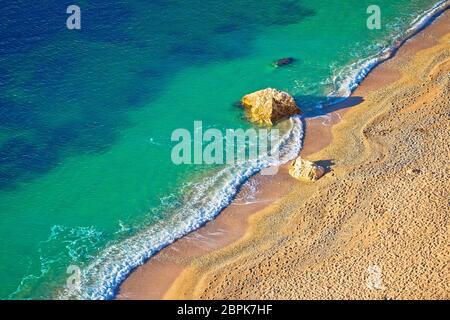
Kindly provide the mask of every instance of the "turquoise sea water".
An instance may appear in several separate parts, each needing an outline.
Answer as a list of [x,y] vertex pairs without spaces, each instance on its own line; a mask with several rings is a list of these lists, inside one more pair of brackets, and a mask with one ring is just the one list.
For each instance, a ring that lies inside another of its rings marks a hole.
[[[307,117],[321,113],[320,105],[332,97],[346,96],[360,78],[384,56],[383,49],[392,47],[420,22],[416,19],[432,8],[437,0],[379,0],[383,27],[379,31],[366,28],[367,8],[373,1],[358,0],[298,1],[289,0],[257,1],[195,1],[123,1],[112,4],[101,1],[79,1],[82,13],[82,30],[69,30],[65,28],[66,9],[73,1],[47,1],[43,4],[20,0],[6,3],[0,13],[0,298],[29,299],[68,297],[73,298],[112,298],[118,285],[129,272],[163,246],[212,218],[231,200],[239,185],[260,168],[247,165],[236,166],[174,165],[171,160],[172,131],[181,127],[193,131],[194,120],[202,120],[204,128],[250,128],[235,102],[248,92],[268,87],[284,90],[294,95]],[[301,124],[296,118],[284,146],[286,158],[295,153],[302,136]],[[82,274],[81,291],[69,292],[64,289],[69,265],[80,266]],[[297,62],[282,68],[273,68],[272,61],[284,57],[295,57]]]

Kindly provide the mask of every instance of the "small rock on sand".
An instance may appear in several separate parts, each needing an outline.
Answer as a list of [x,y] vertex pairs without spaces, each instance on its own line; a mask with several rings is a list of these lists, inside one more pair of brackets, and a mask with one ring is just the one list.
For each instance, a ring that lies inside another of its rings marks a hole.
[[288,65],[293,63],[297,60],[295,58],[291,57],[285,57],[287,58],[282,58],[275,61],[273,64],[276,67],[280,67]]
[[325,169],[311,161],[305,160],[300,157],[298,157],[292,164],[289,170],[290,175],[295,178],[301,180],[313,181],[317,180],[324,175]]

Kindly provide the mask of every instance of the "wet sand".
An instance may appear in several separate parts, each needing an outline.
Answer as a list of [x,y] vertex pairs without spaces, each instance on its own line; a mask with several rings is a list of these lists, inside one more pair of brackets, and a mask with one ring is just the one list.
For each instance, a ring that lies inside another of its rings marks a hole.
[[[365,261],[379,251],[374,250],[349,257],[356,269],[360,281],[344,288],[323,281],[325,275],[341,284],[342,279],[352,278],[349,270],[355,271],[341,257],[353,247],[360,249],[361,242],[367,242],[368,249],[375,233],[389,232],[393,234],[386,242],[403,241],[401,229],[387,228],[393,214],[367,217],[367,212],[373,212],[373,203],[360,208],[355,204],[369,196],[366,191],[358,189],[348,182],[348,177],[376,185],[376,181],[365,171],[359,177],[355,168],[364,168],[371,157],[370,166],[380,165],[380,160],[368,151],[375,149],[361,133],[372,128],[373,119],[393,109],[386,101],[396,102],[393,96],[406,88],[421,84],[421,90],[430,90],[431,81],[424,82],[422,78],[409,82],[405,80],[417,69],[423,70],[421,76],[428,77],[429,69],[442,75],[442,52],[450,48],[442,44],[442,37],[449,32],[449,15],[447,11],[439,20],[404,45],[393,58],[374,69],[350,98],[325,116],[306,119],[304,146],[301,152],[302,156],[318,161],[326,167],[328,171],[324,178],[313,184],[299,183],[287,174],[287,166],[283,166],[275,176],[254,175],[243,187],[236,200],[213,221],[164,249],[142,266],[135,270],[120,288],[118,299],[203,298],[257,298],[348,298],[413,297],[383,290],[371,292],[362,285],[366,269],[374,264],[391,265],[392,259],[387,263]],[[449,293],[433,283],[434,297],[448,297]],[[419,69],[411,65],[412,59],[425,54]],[[257,186],[256,199],[248,199],[249,189]],[[422,185],[411,184],[411,192],[418,195]],[[441,210],[436,213],[448,228],[448,220]],[[445,256],[445,252],[439,252],[439,262],[433,261],[438,265]],[[443,93],[433,87],[434,95],[429,100]],[[403,103],[413,105],[418,103],[412,98]],[[393,282],[399,274],[397,270],[392,272]],[[346,221],[336,220],[336,216],[344,216]],[[339,269],[333,257],[342,264]],[[366,237],[360,237],[365,232],[370,232]],[[359,261],[368,262],[362,267]],[[380,107],[380,97],[385,99]],[[346,202],[347,206],[343,208],[341,202]],[[433,253],[435,247],[427,249]],[[408,96],[415,97],[408,90]],[[423,223],[429,228],[429,221]]]

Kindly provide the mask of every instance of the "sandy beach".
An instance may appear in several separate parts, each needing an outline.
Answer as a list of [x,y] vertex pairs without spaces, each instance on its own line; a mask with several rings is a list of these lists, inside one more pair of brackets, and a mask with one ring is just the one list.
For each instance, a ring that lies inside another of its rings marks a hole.
[[[120,288],[117,299],[423,299],[448,299],[450,295],[449,211],[450,177],[448,159],[450,152],[448,140],[450,100],[450,14],[448,9],[439,19],[401,47],[394,57],[375,68],[346,102],[334,107],[324,116],[306,119],[304,145],[301,155],[324,166],[328,172],[318,182],[310,183],[297,181],[289,176],[286,164],[276,176],[253,176],[244,186],[233,203],[213,221],[164,249],[132,273]],[[253,187],[257,189],[255,197],[250,199],[247,195]]]

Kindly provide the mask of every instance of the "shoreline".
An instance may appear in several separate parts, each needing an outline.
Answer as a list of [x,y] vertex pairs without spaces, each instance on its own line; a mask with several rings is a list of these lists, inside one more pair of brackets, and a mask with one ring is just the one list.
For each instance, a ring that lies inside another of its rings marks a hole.
[[[191,233],[163,249],[142,266],[133,271],[120,287],[117,299],[139,299],[184,298],[190,297],[189,293],[183,294],[179,292],[182,283],[186,281],[189,267],[200,258],[223,251],[230,245],[234,246],[245,238],[249,238],[257,216],[263,215],[277,205],[296,187],[297,183],[287,172],[288,165],[284,165],[276,176],[268,178],[257,174],[249,179],[238,194],[236,199],[242,199],[245,195],[248,187],[255,184],[259,186],[256,201],[250,204],[234,201],[213,220],[209,222],[203,227]],[[306,119],[304,145],[300,154],[305,157],[313,156],[334,142],[333,136],[334,128],[352,107],[361,103],[366,95],[401,78],[401,74],[391,66],[393,59],[398,63],[422,50],[430,47],[437,42],[431,38],[440,20],[448,19],[448,11],[442,14],[435,22],[420,32],[401,46],[393,57],[376,66],[363,81],[351,96],[357,100],[349,98],[334,107],[336,110],[323,116]],[[334,165],[330,162],[323,164],[327,167]],[[323,125],[324,121],[328,121],[328,125]],[[327,175],[335,174],[329,172],[327,168]],[[191,287],[196,286],[191,283]]]

